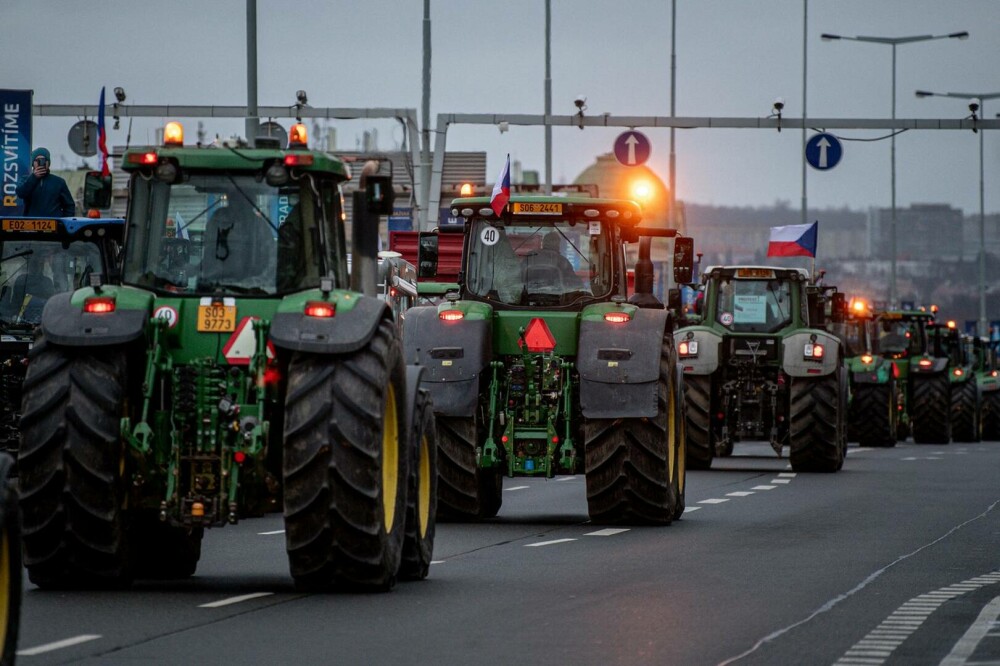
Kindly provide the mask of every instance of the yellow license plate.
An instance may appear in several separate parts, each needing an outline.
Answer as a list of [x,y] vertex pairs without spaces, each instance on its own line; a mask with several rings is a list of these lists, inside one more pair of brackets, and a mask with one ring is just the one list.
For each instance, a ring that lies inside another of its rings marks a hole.
[[2,231],[39,232],[56,232],[58,228],[56,219],[2,219]]
[[231,332],[235,330],[236,318],[236,306],[214,305],[199,305],[197,329],[200,332]]
[[562,215],[564,206],[560,203],[522,203],[513,203],[513,214],[558,215]]
[[775,275],[774,271],[769,269],[751,268],[741,268],[736,270],[736,277],[739,278],[764,279],[774,279]]

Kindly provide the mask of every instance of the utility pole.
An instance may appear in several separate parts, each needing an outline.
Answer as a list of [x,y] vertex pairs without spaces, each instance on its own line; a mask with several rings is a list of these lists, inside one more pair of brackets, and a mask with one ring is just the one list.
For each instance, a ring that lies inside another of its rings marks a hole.
[[247,111],[245,131],[247,141],[252,146],[255,139],[259,122],[258,114],[257,73],[257,33],[256,0],[246,0],[247,60]]

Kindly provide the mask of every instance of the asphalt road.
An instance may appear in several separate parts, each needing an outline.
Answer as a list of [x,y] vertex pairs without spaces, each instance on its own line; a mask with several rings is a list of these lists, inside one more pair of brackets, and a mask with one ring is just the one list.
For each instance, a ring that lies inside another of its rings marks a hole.
[[941,446],[902,444],[890,449],[852,449],[842,472],[828,475],[793,474],[766,444],[738,444],[733,458],[718,460],[712,471],[688,472],[687,513],[670,527],[611,530],[587,523],[584,477],[506,480],[504,505],[497,519],[481,524],[439,524],[432,573],[425,582],[399,584],[390,594],[296,594],[288,574],[280,514],[207,533],[198,575],[182,582],[141,582],[126,592],[43,592],[26,583],[19,648],[21,664],[518,664],[946,664],[1000,663],[1000,457],[1000,442]]

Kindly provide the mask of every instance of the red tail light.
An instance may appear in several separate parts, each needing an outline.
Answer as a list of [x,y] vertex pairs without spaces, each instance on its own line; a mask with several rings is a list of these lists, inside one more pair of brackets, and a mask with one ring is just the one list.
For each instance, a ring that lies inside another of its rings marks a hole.
[[458,321],[464,319],[464,313],[459,310],[445,310],[439,313],[439,319],[446,321]]
[[928,368],[932,366],[932,361],[929,359],[924,358],[926,359],[920,359],[918,362],[919,367],[924,368]]
[[284,157],[284,164],[287,166],[311,166],[314,162],[314,156],[311,154],[289,154]]
[[154,165],[158,163],[158,156],[156,152],[146,152],[144,153],[130,153],[128,157],[128,163],[148,165]]
[[631,317],[627,312],[608,312],[604,314],[604,319],[609,322],[616,323],[624,323],[630,321]]
[[962,368],[955,368],[953,372],[955,376],[959,377],[964,375]]
[[85,313],[100,314],[110,313],[115,311],[115,299],[111,297],[89,297],[84,300],[83,310]]
[[306,316],[321,318],[329,318],[335,316],[335,304],[321,301],[310,301],[306,304],[304,312]]

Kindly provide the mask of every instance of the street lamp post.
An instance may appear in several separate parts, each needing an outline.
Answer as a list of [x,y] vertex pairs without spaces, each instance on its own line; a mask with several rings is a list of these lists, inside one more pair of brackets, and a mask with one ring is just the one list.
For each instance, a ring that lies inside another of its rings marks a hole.
[[[978,335],[983,336],[988,334],[988,324],[986,312],[986,282],[985,259],[986,254],[985,237],[985,204],[984,163],[984,132],[979,131],[979,204],[980,208],[979,221],[979,312],[977,328]],[[985,118],[985,100],[1000,98],[1000,92],[986,93],[940,93],[918,90],[915,94],[919,98],[934,96],[964,99],[970,101],[970,109],[974,115],[978,111],[979,118]]]
[[[969,33],[965,31],[939,35],[919,35],[899,37],[859,36],[849,37],[835,34],[823,33],[820,38],[825,41],[838,40],[845,40],[890,45],[892,49],[892,120],[896,119],[896,46],[903,44],[941,39],[968,39]],[[891,264],[889,297],[890,307],[898,307],[897,288],[897,253],[896,230],[896,187],[895,170],[896,160],[895,131],[891,137],[891,209],[890,242]]]

